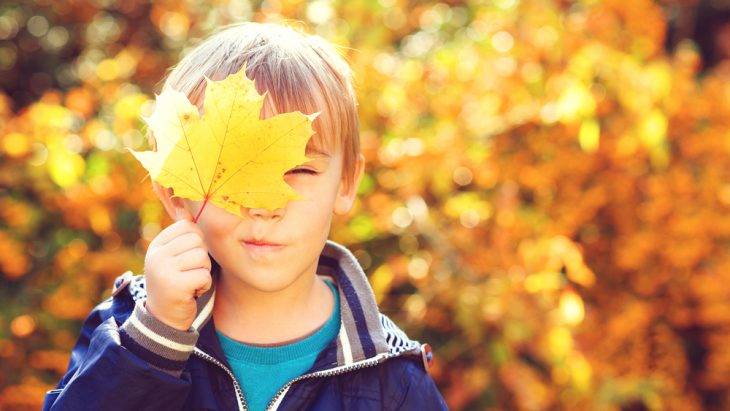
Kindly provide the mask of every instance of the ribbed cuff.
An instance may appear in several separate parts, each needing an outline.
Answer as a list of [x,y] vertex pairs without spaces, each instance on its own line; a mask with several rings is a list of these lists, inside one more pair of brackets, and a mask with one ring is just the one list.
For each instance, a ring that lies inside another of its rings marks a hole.
[[144,305],[144,300],[138,300],[132,313],[120,328],[120,339],[123,346],[155,367],[178,377],[180,376],[185,365],[194,348],[200,333],[192,327],[186,331],[179,330],[164,323],[149,313]]

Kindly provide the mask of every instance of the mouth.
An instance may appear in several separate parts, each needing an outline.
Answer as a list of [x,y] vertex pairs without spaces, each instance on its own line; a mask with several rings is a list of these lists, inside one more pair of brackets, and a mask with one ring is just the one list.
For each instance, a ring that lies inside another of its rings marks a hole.
[[244,247],[250,251],[259,252],[271,252],[280,250],[285,246],[281,244],[271,243],[263,241],[257,241],[253,240],[249,241],[245,240],[240,242]]

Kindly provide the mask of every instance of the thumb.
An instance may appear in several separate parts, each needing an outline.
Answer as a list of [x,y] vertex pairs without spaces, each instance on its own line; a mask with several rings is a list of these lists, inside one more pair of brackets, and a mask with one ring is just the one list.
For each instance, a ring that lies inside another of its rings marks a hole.
[[184,207],[175,207],[176,217],[177,221],[181,220],[185,219],[183,220],[193,221],[193,217],[191,213]]

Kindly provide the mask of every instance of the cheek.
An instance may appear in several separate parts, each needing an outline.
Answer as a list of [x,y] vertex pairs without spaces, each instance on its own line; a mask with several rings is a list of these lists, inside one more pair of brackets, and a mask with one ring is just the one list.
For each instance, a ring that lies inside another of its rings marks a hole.
[[301,184],[301,187],[294,187],[304,198],[301,200],[290,204],[290,211],[297,216],[295,220],[300,221],[305,225],[310,227],[319,226],[331,215],[333,208],[337,187],[334,186],[323,178],[319,183]]
[[232,225],[228,224],[210,224],[200,228],[202,228],[204,233],[208,239],[215,241],[219,241],[225,238],[231,234]]
[[322,176],[296,175],[288,175],[284,177],[286,183],[303,198],[300,200],[289,204],[292,205],[299,203],[298,207],[309,207],[311,203],[318,203],[323,200],[322,196],[327,196],[327,180]]
[[204,234],[207,243],[220,242],[229,238],[234,232],[240,220],[229,214],[206,205],[205,211],[203,210],[200,220],[198,222],[198,226]]

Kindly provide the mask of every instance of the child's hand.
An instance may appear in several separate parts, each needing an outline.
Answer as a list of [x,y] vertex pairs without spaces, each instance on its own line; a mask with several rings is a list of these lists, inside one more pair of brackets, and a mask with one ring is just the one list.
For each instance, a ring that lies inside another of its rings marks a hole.
[[185,208],[177,207],[178,220],[164,229],[153,239],[148,248],[145,259],[145,272],[147,296],[145,307],[149,313],[168,325],[181,330],[188,330],[195,318],[197,312],[196,297],[208,290],[212,284],[211,271],[211,263],[202,232],[193,221],[192,216]]

